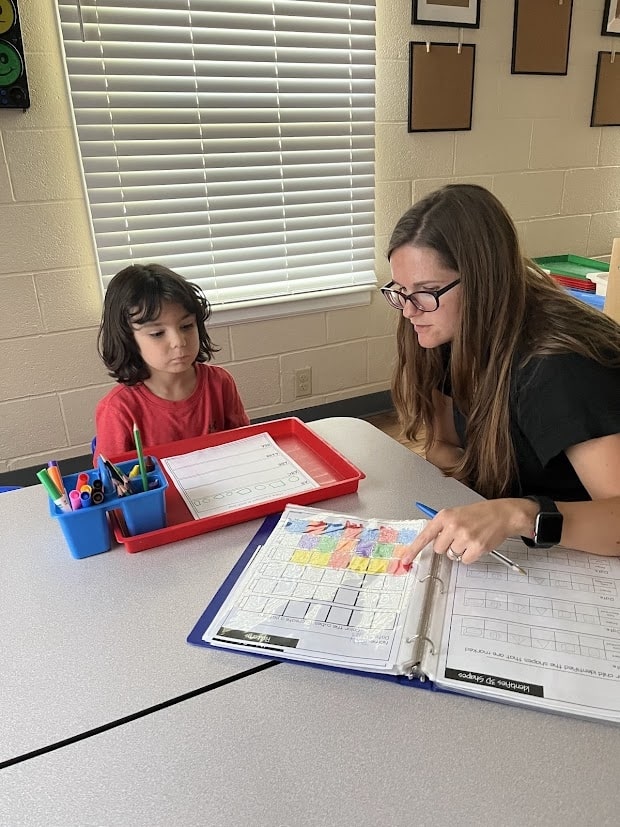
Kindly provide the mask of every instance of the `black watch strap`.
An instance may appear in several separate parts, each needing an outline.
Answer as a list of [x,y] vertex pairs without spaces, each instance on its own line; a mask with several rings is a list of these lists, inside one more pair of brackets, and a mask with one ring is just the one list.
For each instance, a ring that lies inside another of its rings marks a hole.
[[533,538],[522,537],[523,542],[530,547],[549,548],[559,543],[561,539],[563,517],[554,501],[549,497],[542,495],[525,495],[524,498],[529,499],[537,503],[540,509],[535,522],[535,533]]

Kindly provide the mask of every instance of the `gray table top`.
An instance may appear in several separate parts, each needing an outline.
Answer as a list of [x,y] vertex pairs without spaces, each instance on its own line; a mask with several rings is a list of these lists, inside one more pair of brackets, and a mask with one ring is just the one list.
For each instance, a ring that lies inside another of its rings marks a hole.
[[620,752],[620,731],[612,727],[567,718],[300,665],[280,665],[87,740],[9,768],[0,773],[0,823],[9,825],[137,827],[374,827],[384,825],[440,827],[486,825],[506,827],[618,825]]
[[[0,823],[40,825],[304,825],[447,824],[616,824],[619,806],[620,732],[617,728],[300,665],[281,664],[107,731],[4,769],[0,781]],[[122,549],[81,561],[73,560],[47,514],[44,492],[36,487],[0,497],[4,533],[2,618],[5,664],[0,682],[2,760],[78,734],[265,662],[258,658],[188,646],[186,637],[261,521],[256,521],[131,556]],[[406,518],[419,516],[412,504],[416,499],[440,506],[474,501],[477,496],[362,420],[333,418],[309,425],[367,474],[356,493],[324,502],[325,507],[363,517]],[[30,512],[26,525],[18,515]]]
[[40,485],[0,496],[0,522],[2,526],[0,624],[2,631],[2,668],[0,672],[0,761],[41,747],[240,672],[248,666],[229,653],[214,652],[207,658],[185,643],[186,636],[261,521],[136,554],[129,554],[120,546],[109,552],[80,560],[72,559],[58,525],[49,518],[45,493]]
[[[72,558],[57,523],[49,517],[47,497],[41,485],[0,495],[0,523],[4,529],[0,557],[2,572],[0,615],[3,633],[0,679],[0,761],[21,755],[137,712],[158,703],[245,671],[251,664],[234,653],[200,651],[184,642],[189,632],[262,521],[257,520],[132,555],[120,545],[101,555],[79,560]],[[445,481],[433,467],[364,421],[346,417],[313,422],[310,426],[368,475],[355,494],[330,500],[332,507],[363,516],[408,517],[416,489],[435,501],[444,490],[446,500],[474,496],[458,483]]]

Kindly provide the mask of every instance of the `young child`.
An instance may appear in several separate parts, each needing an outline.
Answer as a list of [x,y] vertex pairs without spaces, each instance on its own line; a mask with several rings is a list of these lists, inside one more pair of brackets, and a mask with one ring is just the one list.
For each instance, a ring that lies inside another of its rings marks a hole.
[[210,305],[200,289],[171,270],[158,264],[129,266],[115,275],[107,288],[98,340],[99,353],[109,372],[120,383],[97,404],[95,465],[100,453],[109,458],[133,449],[133,422],[140,428],[143,445],[149,446],[247,425],[249,420],[232,376],[224,368],[208,364],[217,348],[210,339],[205,324],[211,313]]

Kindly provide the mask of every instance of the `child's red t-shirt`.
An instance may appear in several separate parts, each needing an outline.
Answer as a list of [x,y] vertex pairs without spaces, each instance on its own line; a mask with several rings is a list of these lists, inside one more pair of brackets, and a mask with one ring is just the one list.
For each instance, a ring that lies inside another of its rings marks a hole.
[[224,368],[208,364],[196,363],[197,382],[194,391],[187,399],[179,401],[165,400],[155,395],[142,383],[132,386],[119,384],[100,400],[96,409],[96,448],[93,459],[95,464],[100,453],[109,458],[134,449],[133,422],[137,424],[145,447],[248,425],[249,421],[233,378]]

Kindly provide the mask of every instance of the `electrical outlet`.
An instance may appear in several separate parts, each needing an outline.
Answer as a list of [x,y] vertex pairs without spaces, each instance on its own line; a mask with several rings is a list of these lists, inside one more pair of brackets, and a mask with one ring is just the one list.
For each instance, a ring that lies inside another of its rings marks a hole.
[[308,367],[306,368],[295,370],[295,398],[312,396],[312,369]]

